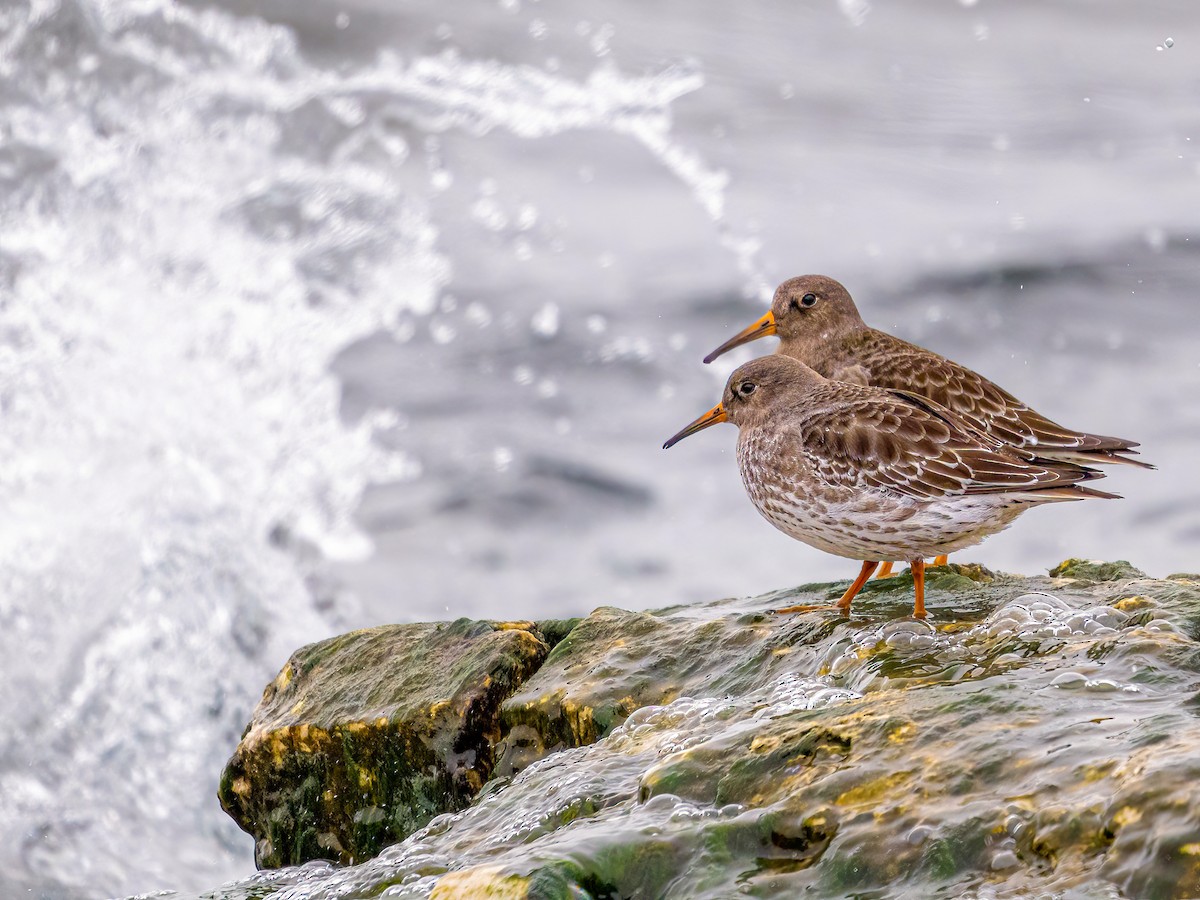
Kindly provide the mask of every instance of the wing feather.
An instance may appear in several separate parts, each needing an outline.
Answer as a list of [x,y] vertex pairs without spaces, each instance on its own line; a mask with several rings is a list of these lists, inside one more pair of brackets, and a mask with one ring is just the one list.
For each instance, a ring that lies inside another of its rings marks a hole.
[[829,486],[853,489],[874,488],[925,500],[967,494],[1022,493],[1071,485],[1099,476],[1094,470],[1068,462],[1043,459],[1027,451],[1006,447],[993,437],[979,431],[961,417],[923,397],[832,382],[818,387],[795,411],[789,439],[798,442],[814,473]]
[[1112,462],[1111,453],[1132,452],[1139,443],[1121,438],[1075,431],[1050,420],[983,376],[953,361],[875,329],[869,329],[855,338],[851,351],[859,366],[869,374],[870,383],[878,387],[910,391],[926,397],[966,418],[972,425],[993,435],[1008,445],[1038,449],[1039,453],[1074,452],[1094,453]]

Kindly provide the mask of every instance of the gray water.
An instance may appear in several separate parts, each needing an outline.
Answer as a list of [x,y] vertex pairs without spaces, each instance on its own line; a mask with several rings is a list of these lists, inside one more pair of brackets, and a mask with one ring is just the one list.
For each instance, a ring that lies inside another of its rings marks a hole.
[[965,362],[1068,425],[1138,439],[1159,472],[1114,471],[1106,484],[1126,500],[1037,510],[966,556],[995,568],[1036,573],[1068,555],[1130,559],[1154,575],[1194,568],[1200,515],[1191,447],[1200,433],[1200,358],[1194,302],[1200,290],[1200,12],[1193,3],[958,2],[676,3],[342,3],[7,0],[0,10],[0,510],[0,895],[86,898],[158,889],[199,890],[251,870],[251,844],[216,807],[215,780],[261,690],[295,645],[359,625],[463,615],[506,618],[577,614],[600,604],[659,606],[851,575],[845,563],[788,540],[760,520],[743,496],[731,458],[733,428],[712,430],[664,454],[661,441],[715,402],[727,372],[765,344],[702,366],[707,351],[759,315],[774,283],[799,272],[826,272],[846,282],[870,322]]

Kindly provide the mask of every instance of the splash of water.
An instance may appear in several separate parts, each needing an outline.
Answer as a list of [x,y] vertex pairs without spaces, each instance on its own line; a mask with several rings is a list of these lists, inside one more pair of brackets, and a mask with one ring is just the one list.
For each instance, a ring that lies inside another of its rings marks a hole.
[[286,29],[159,1],[31,0],[0,12],[1,204],[7,225],[0,239],[0,460],[0,651],[8,690],[0,700],[5,735],[0,740],[0,883],[52,885],[85,894],[213,882],[247,867],[248,847],[216,807],[214,780],[253,698],[291,648],[351,622],[355,607],[321,575],[324,559],[360,557],[371,548],[351,519],[367,483],[419,478],[420,468],[401,448],[385,449],[372,438],[394,421],[383,411],[346,426],[328,363],[348,343],[433,311],[450,271],[422,193],[395,176],[424,149],[405,135],[504,129],[531,141],[572,129],[602,128],[635,139],[692,190],[708,216],[721,219],[724,178],[670,138],[670,103],[701,84],[690,67],[630,78],[607,64],[579,83],[525,67],[462,59],[454,52],[406,60],[391,54],[357,70],[329,72],[305,62]]

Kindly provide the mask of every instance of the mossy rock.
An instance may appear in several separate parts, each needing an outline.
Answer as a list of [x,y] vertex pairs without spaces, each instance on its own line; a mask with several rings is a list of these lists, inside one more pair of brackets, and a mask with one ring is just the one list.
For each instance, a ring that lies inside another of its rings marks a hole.
[[1109,562],[1076,558],[1069,558],[1051,570],[1050,575],[1054,578],[1068,578],[1088,582],[1106,582],[1147,577],[1145,573],[1123,560]]
[[495,745],[500,738],[499,704],[539,667],[551,649],[531,622],[515,626],[462,619],[452,623],[396,625],[357,631],[297,650],[267,689],[220,781],[219,798],[225,810],[256,839],[256,863],[261,867],[277,867],[321,858],[349,864],[369,857],[421,827],[437,814],[466,807],[491,775]]
[[[729,897],[853,897],[1062,896],[1088,900],[1121,896],[1166,900],[1200,897],[1200,582],[1144,578],[1126,564],[1087,564],[1073,575],[1026,578],[955,566],[930,571],[929,621],[911,620],[911,582],[904,575],[870,587],[847,618],[827,610],[784,617],[767,609],[836,598],[845,583],[808,586],[763,596],[645,612],[601,609],[567,629],[520,623],[506,632],[482,623],[454,623],[459,643],[524,633],[545,658],[491,708],[491,776],[483,791],[442,805],[453,810],[376,859],[326,877],[301,869],[214,894],[232,900],[254,900],[295,884],[327,900],[380,895],[547,900],[648,897],[670,900],[722,900]],[[278,816],[323,803],[331,769],[294,771]],[[311,828],[311,846],[376,839],[385,804],[360,808],[352,829]],[[410,691],[389,700],[417,723],[437,690],[420,700]],[[422,766],[419,741],[399,748],[405,765]],[[354,673],[361,657],[348,652],[335,667]],[[547,631],[562,638],[550,653]]]

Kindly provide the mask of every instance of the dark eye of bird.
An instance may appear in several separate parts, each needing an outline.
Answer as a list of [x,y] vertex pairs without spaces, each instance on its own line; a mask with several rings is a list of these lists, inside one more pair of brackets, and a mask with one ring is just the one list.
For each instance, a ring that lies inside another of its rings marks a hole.
[[750,396],[756,389],[756,384],[749,382],[743,382],[738,389],[739,394],[744,397]]
[[806,308],[811,307],[817,302],[817,298],[815,294],[811,293],[806,293],[801,299],[801,305]]

